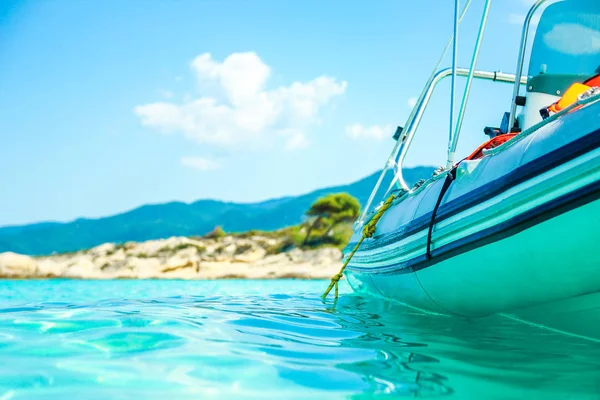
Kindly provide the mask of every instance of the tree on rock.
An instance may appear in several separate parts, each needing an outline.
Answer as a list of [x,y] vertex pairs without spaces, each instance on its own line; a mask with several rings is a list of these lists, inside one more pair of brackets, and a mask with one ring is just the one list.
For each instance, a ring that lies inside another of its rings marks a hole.
[[316,229],[323,231],[321,237],[324,238],[332,231],[334,227],[343,222],[352,222],[358,217],[360,210],[360,205],[357,199],[347,193],[336,193],[327,195],[316,200],[305,214],[309,217],[309,225],[303,245],[307,244],[311,234]]

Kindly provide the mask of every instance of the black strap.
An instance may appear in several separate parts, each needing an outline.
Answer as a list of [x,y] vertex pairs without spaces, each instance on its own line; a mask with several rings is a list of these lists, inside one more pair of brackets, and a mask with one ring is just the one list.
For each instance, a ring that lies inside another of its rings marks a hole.
[[437,212],[442,200],[445,195],[451,184],[455,180],[456,172],[456,168],[452,168],[447,175],[442,187],[435,206],[433,210],[429,226],[428,233],[427,242],[426,259],[429,260],[431,259],[431,245],[432,233],[433,227],[435,223],[435,219],[437,215]]

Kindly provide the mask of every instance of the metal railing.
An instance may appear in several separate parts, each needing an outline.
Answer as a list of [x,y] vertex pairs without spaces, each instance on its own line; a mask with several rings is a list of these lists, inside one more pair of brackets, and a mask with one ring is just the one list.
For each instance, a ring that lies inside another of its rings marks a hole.
[[[421,97],[422,101],[416,105],[414,111],[409,118],[401,135],[398,139],[400,145],[396,152],[391,156],[383,170],[365,206],[361,215],[357,221],[357,225],[361,225],[369,211],[373,201],[383,181],[384,176],[392,165],[395,170],[395,175],[388,189],[388,191],[397,183],[400,188],[409,191],[409,188],[402,175],[402,165],[412,141],[436,87],[443,79],[452,76],[453,68],[447,68],[439,71],[424,89]],[[506,83],[514,83],[516,79],[516,75],[499,72],[480,71],[474,70],[472,76],[476,79]],[[470,69],[462,68],[457,68],[456,72],[457,76],[465,77],[469,76]],[[523,76],[520,81],[522,83],[527,83],[527,77]]]
[[[469,96],[474,72],[475,70],[484,33],[491,4],[491,0],[485,0],[485,4],[475,45],[468,75],[460,108],[454,129],[453,128],[453,120],[451,117],[450,128],[451,133],[449,139],[446,169],[450,169],[454,163],[455,152],[460,134],[464,117]],[[452,114],[454,110],[451,110],[451,116]]]
[[[541,6],[550,0],[537,0],[528,13],[525,19],[522,31],[520,46],[517,64],[516,75],[522,75],[523,73],[525,59],[525,55],[531,22],[535,14]],[[519,94],[520,86],[521,82],[516,81],[513,90],[509,121],[509,129],[513,129],[516,118],[517,104],[517,98]]]
[[[435,88],[440,81],[449,76],[453,76],[453,81],[455,76],[467,77],[469,81],[463,100],[465,104],[471,78],[508,83],[514,83],[508,128],[512,129],[516,119],[517,98],[521,84],[527,84],[528,76],[522,76],[524,67],[525,55],[531,22],[535,14],[542,5],[550,0],[537,0],[528,13],[524,22],[521,38],[516,74],[508,74],[499,72],[478,71],[473,69],[477,56],[478,48],[474,51],[474,58],[470,69],[452,67],[440,70],[429,80],[419,98],[419,102],[412,111],[400,136],[360,216],[356,221],[356,225],[362,225],[370,210],[373,201],[379,189],[387,171],[393,166],[395,171],[395,175],[386,193],[396,185],[401,189],[406,191],[410,190],[402,175],[402,166],[408,150]],[[452,157],[452,153],[455,146],[462,121],[457,121],[456,130],[453,130],[453,109],[452,107],[451,116],[449,150],[449,161]],[[452,42],[454,49],[453,57],[455,60],[457,49],[457,25],[463,17],[471,1],[469,0],[458,21],[458,1],[455,1],[455,22]],[[485,24],[490,1],[486,1],[484,13],[478,39],[478,46]],[[521,76],[520,80],[515,78]]]

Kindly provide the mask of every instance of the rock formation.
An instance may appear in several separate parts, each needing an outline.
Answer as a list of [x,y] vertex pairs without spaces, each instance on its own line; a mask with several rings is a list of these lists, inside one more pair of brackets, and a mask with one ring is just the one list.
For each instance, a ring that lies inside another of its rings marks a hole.
[[0,253],[0,278],[65,278],[88,279],[221,279],[232,278],[255,279],[297,278],[314,279],[326,279],[337,273],[341,265],[341,251],[335,248],[324,248],[312,250],[293,249],[285,252],[277,253],[278,239],[260,236],[253,236],[247,238],[227,236],[217,239],[195,239],[184,237],[175,237],[138,243],[130,242],[119,245],[108,243],[83,251],[39,257],[32,257],[11,253]]

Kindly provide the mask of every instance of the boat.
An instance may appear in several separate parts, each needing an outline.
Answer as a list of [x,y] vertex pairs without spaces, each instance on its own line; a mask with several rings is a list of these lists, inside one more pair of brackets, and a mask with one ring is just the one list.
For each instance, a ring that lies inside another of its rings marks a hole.
[[[470,2],[461,10],[456,0],[454,12],[454,32],[445,49],[452,48],[452,67],[434,70],[403,128],[397,128],[395,146],[369,199],[355,225],[352,238],[343,253],[345,268],[332,281],[331,289],[343,274],[354,291],[387,298],[427,312],[452,315],[465,318],[481,318],[496,314],[593,340],[600,340],[600,94],[600,2],[596,0],[537,0],[524,20],[515,74],[477,70],[476,63],[492,0],[485,0],[470,68],[457,67],[458,27]],[[430,178],[409,187],[402,177],[402,164],[435,88],[445,78],[452,78],[448,156],[444,166],[433,172]],[[461,161],[454,158],[471,86],[474,79],[513,85],[513,96],[499,126],[483,127],[488,140]],[[460,105],[455,113],[456,80],[465,77],[466,82]]]

